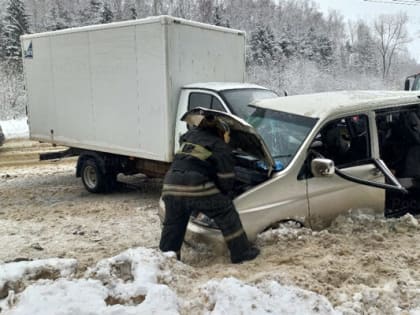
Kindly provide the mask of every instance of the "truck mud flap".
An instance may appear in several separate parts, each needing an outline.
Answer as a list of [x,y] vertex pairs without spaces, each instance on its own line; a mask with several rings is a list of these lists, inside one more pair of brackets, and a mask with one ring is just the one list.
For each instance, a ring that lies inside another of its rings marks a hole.
[[75,156],[79,155],[79,150],[76,150],[72,148],[66,150],[57,152],[41,153],[39,157],[40,159],[40,161],[47,160],[52,160]]

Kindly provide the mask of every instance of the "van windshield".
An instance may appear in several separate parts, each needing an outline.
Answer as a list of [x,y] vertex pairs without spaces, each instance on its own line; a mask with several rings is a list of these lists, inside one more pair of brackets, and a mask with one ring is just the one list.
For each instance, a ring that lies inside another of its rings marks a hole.
[[220,94],[227,104],[234,115],[238,116],[243,119],[248,118],[255,110],[255,108],[247,106],[254,101],[259,100],[279,97],[275,92],[269,90],[263,89],[249,88],[251,89],[239,89],[227,90],[220,92]]
[[276,163],[275,170],[280,170],[286,167],[294,157],[316,123],[317,119],[266,109],[258,108],[254,108],[254,112],[247,120],[259,133],[268,147],[272,156]]

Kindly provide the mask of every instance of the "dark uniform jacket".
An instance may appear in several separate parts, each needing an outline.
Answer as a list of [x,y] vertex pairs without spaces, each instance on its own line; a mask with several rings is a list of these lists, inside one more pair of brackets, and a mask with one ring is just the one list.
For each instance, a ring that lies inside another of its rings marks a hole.
[[195,197],[215,195],[219,193],[228,194],[234,186],[234,161],[231,148],[219,137],[213,129],[194,128],[185,133],[180,139],[180,149],[176,154],[173,162],[165,177],[162,195],[166,195]]
[[402,177],[411,177],[420,178],[420,122],[419,113],[411,112],[405,117],[404,126],[406,129],[406,137],[408,146],[408,150],[406,156]]

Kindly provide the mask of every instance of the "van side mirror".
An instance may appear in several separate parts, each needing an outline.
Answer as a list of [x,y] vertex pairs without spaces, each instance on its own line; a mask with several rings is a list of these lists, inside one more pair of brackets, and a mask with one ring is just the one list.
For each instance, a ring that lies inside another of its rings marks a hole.
[[321,158],[316,158],[311,161],[311,168],[312,174],[316,177],[326,177],[331,176],[335,174],[335,166],[333,161],[329,159]]
[[404,90],[409,91],[410,89],[410,80],[408,79],[406,79],[404,85]]

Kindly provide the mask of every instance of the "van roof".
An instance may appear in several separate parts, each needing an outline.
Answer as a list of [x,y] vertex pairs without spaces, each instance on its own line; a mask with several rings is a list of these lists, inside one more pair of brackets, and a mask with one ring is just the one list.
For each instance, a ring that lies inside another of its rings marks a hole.
[[263,108],[295,114],[309,117],[322,119],[328,117],[344,114],[360,112],[373,109],[415,104],[420,104],[420,91],[340,91],[336,92],[329,92],[291,96],[268,99],[257,101],[251,105],[259,108]]

